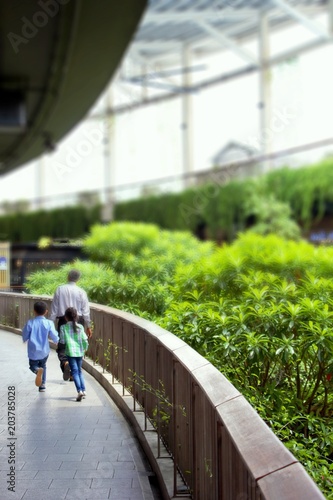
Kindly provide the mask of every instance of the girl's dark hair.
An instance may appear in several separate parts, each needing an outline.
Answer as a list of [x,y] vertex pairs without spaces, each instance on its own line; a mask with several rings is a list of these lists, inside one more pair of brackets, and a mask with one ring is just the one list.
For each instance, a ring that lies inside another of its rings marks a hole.
[[77,330],[77,322],[78,316],[77,311],[74,307],[70,307],[66,309],[65,314],[65,319],[66,317],[67,321],[72,322],[74,332],[78,331]]

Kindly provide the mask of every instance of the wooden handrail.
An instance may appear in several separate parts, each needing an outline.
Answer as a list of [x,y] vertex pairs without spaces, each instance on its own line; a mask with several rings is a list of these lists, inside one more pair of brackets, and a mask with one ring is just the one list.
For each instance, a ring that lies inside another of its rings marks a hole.
[[[278,439],[253,408],[239,392],[215,367],[179,338],[149,321],[119,310],[96,304],[90,304],[94,331],[87,354],[112,374],[135,399],[149,421],[153,423],[159,438],[172,457],[174,465],[174,497],[186,496],[198,500],[282,500],[316,500],[325,498],[317,486],[292,454]],[[51,297],[4,293],[0,293],[0,323],[20,329],[31,316],[34,302],[38,299],[44,299],[50,307]],[[188,489],[187,494],[179,489],[176,478],[176,472],[180,474]]]

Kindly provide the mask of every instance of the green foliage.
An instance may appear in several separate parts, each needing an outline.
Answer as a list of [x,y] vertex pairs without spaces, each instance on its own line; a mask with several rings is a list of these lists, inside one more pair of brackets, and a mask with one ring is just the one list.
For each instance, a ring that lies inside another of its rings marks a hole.
[[143,316],[146,312],[152,316],[162,314],[172,298],[170,284],[178,267],[189,263],[198,261],[202,256],[211,254],[214,248],[213,244],[200,242],[189,233],[162,231],[157,226],[131,223],[113,223],[107,226],[96,225],[92,228],[91,233],[83,240],[83,249],[95,262],[78,262],[66,265],[57,270],[47,273],[42,271],[35,273],[28,278],[27,288],[35,293],[52,294],[59,283],[66,282],[68,270],[72,267],[77,267],[82,273],[80,284],[86,290],[91,301],[104,304],[131,312]]
[[[333,215],[333,158],[327,158],[318,164],[297,169],[281,168],[255,179],[235,180],[226,183],[212,182],[189,189],[179,193],[170,193],[145,197],[116,204],[114,212],[116,222],[127,221],[156,224],[163,229],[195,232],[198,224],[206,222],[208,237],[218,241],[233,241],[239,233],[249,229],[260,234],[272,233],[290,239],[298,240],[300,233],[299,224],[304,232],[326,214]],[[24,212],[13,213],[0,217],[0,239],[14,242],[35,241],[44,236],[55,238],[77,238],[86,233],[93,224],[100,223],[100,204],[94,205],[93,199],[87,201],[85,196],[80,206],[28,213]],[[249,222],[253,223],[251,229]]]
[[85,248],[89,256],[95,260],[106,261],[117,251],[120,253],[126,253],[139,254],[145,246],[148,246],[158,238],[159,230],[156,225],[127,223],[110,224],[105,226],[97,225],[92,228],[90,233],[85,240]]
[[[115,219],[118,221],[124,221],[128,220],[133,222],[158,223],[159,226],[166,229],[181,230],[188,230],[194,228],[195,224],[193,226],[189,225],[182,215],[179,209],[179,195],[177,194],[168,193],[162,195],[145,197],[135,200],[131,200],[124,203],[117,203],[115,207]],[[183,199],[187,199],[187,197],[192,197],[192,191],[185,191],[182,195]]]
[[277,200],[273,195],[270,195],[265,197],[252,193],[250,197],[246,200],[244,211],[250,217],[255,217],[256,223],[248,230],[262,235],[274,234],[287,239],[296,240],[300,239],[301,235],[300,228],[296,222],[291,219],[291,210],[288,204]]
[[256,179],[248,179],[229,182],[225,184],[211,183],[176,194],[168,194],[118,203],[115,208],[115,217],[117,221],[126,220],[154,223],[166,229],[188,229],[195,232],[198,222],[206,221],[209,238],[227,241],[235,239],[238,233],[247,230],[249,218],[254,220],[255,226],[252,230],[260,234],[273,233],[289,239],[298,239],[300,232],[298,224],[306,231],[327,212],[332,216],[333,188],[333,158],[328,158],[318,164],[297,169],[282,168],[271,172]]
[[23,242],[38,241],[40,237],[63,238],[77,238],[83,236],[93,224],[100,221],[100,205],[89,208],[81,206],[60,208],[48,211],[42,210],[34,212],[10,214],[11,215],[0,216],[0,239],[13,242]]
[[[285,430],[280,437],[306,467],[313,467],[309,471],[324,490],[328,490],[333,498],[333,486],[329,478],[332,471],[333,436],[329,429],[333,411],[333,279],[333,248],[315,247],[305,242],[286,241],[274,235],[263,237],[247,232],[232,244],[219,249],[210,257],[205,257],[195,266],[186,266],[179,270],[175,278],[173,300],[162,318],[156,319],[160,325],[177,335],[208,359],[231,381],[258,410],[260,414],[274,430],[279,426]],[[315,444],[315,453],[309,446]]]
[[148,277],[142,276],[134,276],[121,274],[117,275],[114,271],[103,264],[89,262],[77,261],[76,262],[62,266],[59,269],[50,271],[39,271],[30,275],[27,280],[26,286],[28,291],[35,294],[43,294],[52,295],[58,285],[67,282],[68,271],[74,267],[82,272],[82,277],[80,280],[80,286],[86,290],[90,301],[103,304],[130,312],[138,312],[139,310],[153,314],[161,314],[170,298],[167,288],[163,284],[156,282],[151,282]]
[[177,266],[196,261],[204,255],[211,255],[215,246],[211,243],[201,243],[188,232],[174,232],[162,230],[155,225],[124,222],[122,223],[112,223],[106,226],[97,225],[92,228],[91,232],[84,241],[84,250],[91,259],[105,263],[118,273],[123,273],[127,275],[145,276],[164,284],[170,280],[174,273]]
[[[242,234],[232,243],[219,247],[199,242],[187,233],[173,233],[159,230],[157,226],[125,223],[114,223],[108,226],[95,226],[84,242],[87,253],[100,262],[78,262],[74,265],[82,271],[81,285],[87,290],[90,300],[133,312],[152,320],[181,338],[214,364],[244,395],[305,467],[329,498],[333,498],[332,472],[333,438],[330,424],[333,410],[333,247],[316,247],[302,240],[297,242],[273,235],[263,236],[250,232]],[[35,293],[52,293],[58,284],[65,281],[68,270],[73,265],[66,265],[56,271],[36,273],[29,278],[30,290]]]
[[217,250],[209,257],[203,257],[196,266],[189,265],[181,267],[175,277],[175,299],[179,299],[188,291],[199,290],[204,293],[207,300],[218,300],[221,294],[235,296],[240,292],[242,284],[236,279],[242,274],[247,275],[251,270],[271,273],[292,281],[296,282],[305,276],[307,272],[312,272],[319,276],[328,278],[332,276],[332,269],[333,248],[316,247],[304,241],[297,242],[284,240],[278,236],[272,235],[264,237],[249,232],[240,235],[238,239],[231,245],[225,245]]
[[333,199],[333,158],[327,158],[318,164],[298,169],[290,169],[286,168],[277,170],[266,175],[266,183],[268,191],[275,194],[276,198],[289,204],[291,208],[294,218],[302,223],[305,228],[309,228],[312,222],[321,219],[324,214],[328,204],[332,203]]
[[119,353],[122,349],[124,353],[128,353],[127,349],[121,347],[114,343],[109,339],[107,341],[107,345],[104,345],[103,338],[97,338],[96,341],[97,344],[101,349],[104,360],[101,360],[99,356],[97,356],[97,360],[103,367],[103,373],[108,370],[111,374],[112,372],[111,366],[112,356],[118,359]]

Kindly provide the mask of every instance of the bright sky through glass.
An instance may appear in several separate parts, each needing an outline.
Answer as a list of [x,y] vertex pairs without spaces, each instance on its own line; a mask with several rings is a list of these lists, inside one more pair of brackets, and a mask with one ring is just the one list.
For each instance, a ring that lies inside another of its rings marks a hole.
[[[333,100],[332,95],[333,81],[332,46],[327,45],[272,68],[272,130],[273,150],[279,150],[332,137]],[[55,153],[43,157],[43,177],[38,180],[38,160],[20,168],[1,178],[0,202],[36,198],[38,191],[49,197],[61,194],[81,191],[102,190],[105,184],[104,127],[103,121],[85,120],[58,146]],[[177,99],[115,117],[115,142],[114,150],[116,169],[113,175],[115,186],[124,184],[175,175],[182,171],[181,122],[181,99]],[[193,166],[195,171],[211,167],[214,155],[230,141],[234,141],[260,148],[258,103],[259,99],[258,74],[251,75],[212,87],[193,96]],[[193,77],[200,79],[206,79],[205,71],[219,74],[220,68],[233,67],[237,57],[228,52],[195,62],[207,67]],[[289,37],[298,38],[301,44],[304,34],[304,27],[296,27],[271,35],[272,53],[277,52],[288,45]],[[333,147],[315,150],[290,158],[289,164],[296,165],[312,163],[332,151]],[[124,89],[117,84],[114,91],[115,99],[121,100]],[[101,98],[95,109],[103,107],[104,98]],[[250,43],[245,47],[255,52],[255,45]],[[127,87],[129,94],[141,91]],[[319,22],[326,22],[323,17]]]

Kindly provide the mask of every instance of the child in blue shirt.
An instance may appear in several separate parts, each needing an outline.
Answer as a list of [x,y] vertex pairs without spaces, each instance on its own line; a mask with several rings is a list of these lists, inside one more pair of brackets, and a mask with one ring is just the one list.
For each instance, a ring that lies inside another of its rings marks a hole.
[[35,385],[39,388],[39,392],[44,392],[46,388],[45,386],[46,380],[46,363],[50,352],[49,337],[54,343],[58,343],[59,337],[54,325],[53,321],[46,319],[47,307],[46,303],[42,301],[39,301],[34,303],[34,310],[35,318],[28,320],[28,321],[23,328],[22,335],[23,342],[28,341],[27,351],[29,360],[29,367],[32,372],[36,374]]

